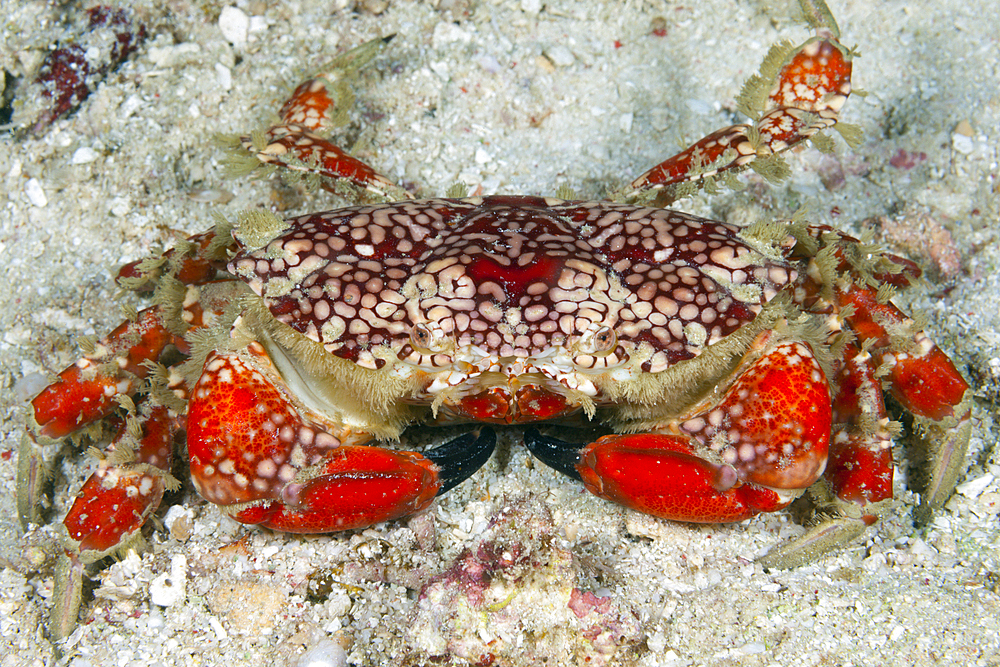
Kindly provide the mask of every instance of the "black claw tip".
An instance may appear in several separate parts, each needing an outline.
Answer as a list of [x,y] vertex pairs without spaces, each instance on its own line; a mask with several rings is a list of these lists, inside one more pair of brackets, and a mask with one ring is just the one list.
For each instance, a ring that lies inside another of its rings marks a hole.
[[464,434],[432,450],[423,452],[423,456],[435,463],[440,468],[438,477],[441,485],[437,495],[443,494],[471,476],[489,460],[495,448],[496,438],[494,431],[490,428],[482,428],[478,432]]
[[576,467],[579,460],[580,445],[541,434],[537,429],[531,428],[524,433],[524,441],[526,446],[533,455],[547,465],[575,480],[581,481],[581,476]]

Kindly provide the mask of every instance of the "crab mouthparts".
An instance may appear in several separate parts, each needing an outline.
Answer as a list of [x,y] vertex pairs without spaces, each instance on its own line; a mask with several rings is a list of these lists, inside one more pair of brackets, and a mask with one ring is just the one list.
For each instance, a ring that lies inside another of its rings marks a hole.
[[443,407],[445,414],[440,416],[449,420],[464,420],[500,424],[529,423],[563,417],[578,411],[580,407],[576,401],[569,400],[564,391],[550,389],[549,382],[538,382],[535,374],[528,376],[511,377],[505,386],[492,385],[484,388],[482,382],[476,384],[472,389],[453,397],[444,396]]

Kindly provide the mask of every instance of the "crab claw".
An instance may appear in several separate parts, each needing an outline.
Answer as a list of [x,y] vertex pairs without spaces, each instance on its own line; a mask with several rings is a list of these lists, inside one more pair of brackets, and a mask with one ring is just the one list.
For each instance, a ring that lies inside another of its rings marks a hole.
[[825,378],[806,344],[792,342],[782,344],[741,372],[718,405],[675,425],[680,434],[608,435],[583,448],[543,436],[531,429],[524,438],[533,454],[556,469],[580,480],[595,495],[662,518],[696,522],[731,522],[783,508],[820,477],[826,465],[831,419],[830,397]]
[[192,477],[201,495],[226,509],[239,521],[289,532],[318,533],[359,528],[408,515],[426,508],[436,495],[466,479],[491,456],[496,440],[491,430],[483,429],[478,436],[462,436],[425,454],[358,444],[371,436],[332,426],[296,402],[279,375],[266,365],[266,355],[260,345],[252,343],[245,353],[213,353],[206,361],[203,373],[193,391],[188,414],[188,440]]
[[695,454],[687,437],[651,434],[606,436],[582,449],[577,445],[540,434],[535,428],[525,432],[525,444],[535,456],[551,467],[581,482],[595,495],[645,513],[672,520],[709,523],[738,521],[762,512],[779,510],[789,503],[776,491],[739,483],[734,468],[708,461]]

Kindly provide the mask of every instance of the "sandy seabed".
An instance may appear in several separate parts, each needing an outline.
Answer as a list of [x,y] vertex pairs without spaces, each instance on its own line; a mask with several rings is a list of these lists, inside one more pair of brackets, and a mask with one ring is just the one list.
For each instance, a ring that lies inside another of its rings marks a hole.
[[[959,3],[831,1],[846,43],[859,45],[854,84],[868,95],[851,97],[843,118],[864,128],[864,143],[852,151],[840,140],[832,157],[806,147],[788,157],[794,173],[789,182],[682,202],[689,212],[738,223],[808,208],[810,218],[857,234],[865,225],[890,249],[927,266],[927,280],[897,301],[927,318],[927,328],[975,385],[978,399],[967,471],[955,496],[927,528],[915,528],[906,449],[897,448],[896,502],[864,537],[804,568],[768,573],[754,559],[803,530],[784,512],[728,526],[690,526],[654,520],[601,501],[528,457],[515,430],[485,469],[416,518],[343,535],[300,538],[240,527],[184,487],[143,550],[97,572],[79,627],[58,649],[70,665],[297,665],[306,651],[321,664],[498,664],[749,665],[1000,665],[1000,464],[994,415],[1000,377],[1000,299],[997,184],[1000,117],[1000,9],[990,0]],[[632,178],[695,138],[734,121],[734,96],[774,41],[805,39],[807,31],[769,2],[573,2],[511,1],[371,2],[356,11],[329,1],[271,2],[237,2],[250,30],[220,19],[221,5],[141,2],[134,8],[150,34],[135,55],[103,80],[77,111],[39,133],[6,132],[0,145],[0,332],[0,667],[57,664],[56,649],[44,635],[52,584],[53,526],[21,533],[15,517],[15,470],[30,391],[78,356],[77,338],[107,331],[122,319],[111,277],[115,268],[208,227],[213,213],[279,205],[290,215],[338,205],[329,194],[308,200],[266,181],[225,179],[213,134],[258,128],[297,81],[330,55],[380,35],[398,36],[361,78],[343,144],[419,195],[434,195],[461,181],[474,193],[552,194],[564,185],[591,199]],[[25,85],[51,45],[80,30],[81,14],[60,15],[50,3],[4,2],[0,61],[17,104],[38,107],[37,90]],[[79,452],[57,467],[53,513],[62,513],[93,461]]]

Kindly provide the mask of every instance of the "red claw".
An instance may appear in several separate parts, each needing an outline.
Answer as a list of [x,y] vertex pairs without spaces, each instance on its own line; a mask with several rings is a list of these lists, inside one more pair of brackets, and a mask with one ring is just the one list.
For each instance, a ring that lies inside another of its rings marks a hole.
[[685,437],[651,434],[605,436],[583,450],[577,468],[587,489],[596,495],[648,514],[673,520],[706,523],[739,521],[763,512],[778,510],[789,504],[774,491],[739,483],[734,470],[728,466],[711,463],[697,454]]
[[395,451],[373,446],[343,445],[332,456],[303,474],[303,482],[297,478],[281,487],[279,498],[252,505],[235,513],[234,518],[244,523],[259,524],[276,530],[297,533],[320,533],[361,528],[414,513],[428,506],[434,498],[439,488],[436,471],[430,462],[419,454]]
[[236,520],[290,532],[311,533],[358,528],[413,513],[429,505],[439,488],[436,465],[419,454],[345,443],[346,431],[338,437],[303,416],[307,410],[295,407],[279,378],[269,370],[265,353],[258,344],[250,344],[246,355],[214,353],[206,360],[203,374],[194,388],[188,410],[188,442],[192,477],[200,493],[212,503],[230,507]]
[[831,422],[830,398],[826,380],[806,343],[784,343],[742,372],[717,407],[680,423],[679,428],[689,436],[649,434],[604,437],[582,451],[577,469],[588,489],[600,496],[660,517],[686,521],[719,522],[735,521],[786,506],[797,494],[776,491],[805,489],[818,479],[826,466]]

